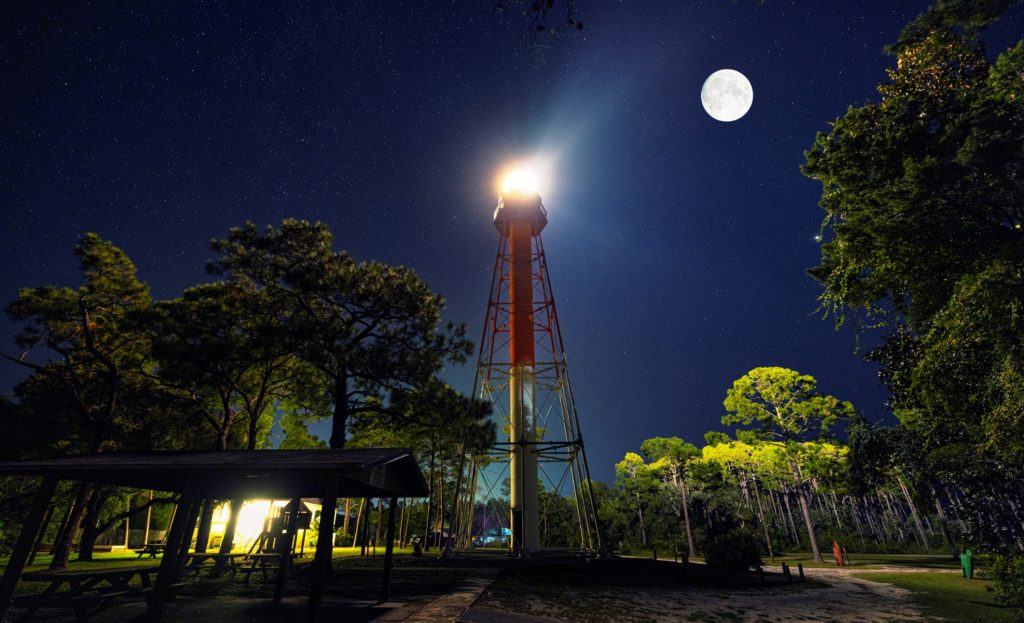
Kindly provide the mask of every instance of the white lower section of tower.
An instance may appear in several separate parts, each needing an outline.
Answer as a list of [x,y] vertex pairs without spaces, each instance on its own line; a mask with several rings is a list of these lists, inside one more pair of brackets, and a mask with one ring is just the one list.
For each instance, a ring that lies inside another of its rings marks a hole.
[[513,444],[510,454],[510,504],[512,527],[512,551],[518,555],[527,555],[540,549],[539,528],[538,464],[536,441],[534,402],[535,393],[533,367],[524,365],[512,367],[510,383],[510,440]]

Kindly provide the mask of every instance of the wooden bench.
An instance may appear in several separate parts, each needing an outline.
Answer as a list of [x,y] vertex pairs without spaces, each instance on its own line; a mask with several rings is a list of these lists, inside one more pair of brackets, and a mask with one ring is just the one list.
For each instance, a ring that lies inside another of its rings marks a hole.
[[[25,621],[41,608],[64,608],[73,610],[76,621],[83,622],[93,615],[105,609],[117,598],[131,595],[142,594],[153,586],[151,578],[160,570],[158,566],[79,570],[51,572],[34,572],[22,574],[22,578],[27,581],[49,582],[48,587],[39,593],[18,595],[14,602],[25,609],[16,620]],[[134,587],[130,585],[137,575],[142,587]]]
[[[185,570],[191,572],[194,577],[199,575],[200,571],[207,569],[211,569],[211,574],[226,571],[233,576],[240,565],[239,561],[248,557],[245,553],[229,553],[225,554],[215,553],[188,553]],[[213,565],[204,564],[208,561],[214,561]]]
[[163,554],[165,547],[165,545],[161,543],[154,543],[150,544],[146,544],[143,548],[134,550],[138,555],[138,559],[141,559],[143,556],[148,554],[150,558],[156,558],[157,554]]

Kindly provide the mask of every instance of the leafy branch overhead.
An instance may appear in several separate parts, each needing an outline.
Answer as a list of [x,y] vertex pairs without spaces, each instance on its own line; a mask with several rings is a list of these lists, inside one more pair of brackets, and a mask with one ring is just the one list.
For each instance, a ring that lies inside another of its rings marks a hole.
[[504,12],[521,14],[524,20],[524,35],[532,44],[535,40],[538,33],[554,34],[563,31],[582,31],[585,25],[579,18],[576,0],[493,0],[493,10],[500,13]]

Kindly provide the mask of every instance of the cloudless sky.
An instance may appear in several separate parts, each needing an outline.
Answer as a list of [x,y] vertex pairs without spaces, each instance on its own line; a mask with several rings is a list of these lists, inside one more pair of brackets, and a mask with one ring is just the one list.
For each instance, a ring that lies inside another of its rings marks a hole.
[[[291,217],[325,221],[335,233],[336,245],[357,257],[411,266],[448,300],[447,318],[468,323],[475,339],[482,327],[497,235],[490,221],[499,171],[514,160],[539,162],[550,223],[544,239],[592,472],[597,479],[611,479],[613,463],[648,437],[677,435],[694,442],[720,425],[723,398],[732,381],[757,365],[782,365],[816,376],[822,390],[851,401],[872,420],[885,419],[884,392],[848,330],[838,331],[816,311],[820,287],[803,272],[819,260],[820,186],[798,173],[803,151],[849,106],[871,98],[893,60],[881,51],[928,2],[920,0],[857,2],[755,1],[631,2],[577,0],[584,30],[523,43],[522,6],[496,14],[488,1],[305,3],[69,3],[32,0],[3,3],[0,19],[0,300],[11,301],[20,286],[80,283],[72,248],[83,232],[94,231],[126,250],[157,298],[171,298],[204,279],[209,242],[248,220],[264,226]],[[703,79],[721,67],[737,69],[754,85],[754,104],[747,116],[731,124],[714,121],[700,107]],[[0,361],[0,391],[8,391],[26,375],[19,366]],[[474,371],[471,365],[445,372],[455,387],[469,392]],[[998,25],[997,33],[1021,32],[1019,13]],[[2,350],[13,354],[12,327],[5,317]]]

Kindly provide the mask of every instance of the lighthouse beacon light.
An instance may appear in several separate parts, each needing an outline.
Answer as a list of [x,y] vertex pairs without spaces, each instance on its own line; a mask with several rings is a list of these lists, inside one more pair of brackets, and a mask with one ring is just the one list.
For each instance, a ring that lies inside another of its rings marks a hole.
[[526,169],[516,169],[506,174],[502,181],[501,188],[502,194],[530,194],[539,193],[539,187],[536,175],[532,172]]

